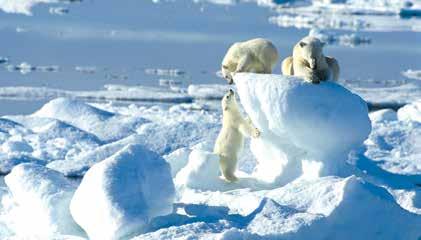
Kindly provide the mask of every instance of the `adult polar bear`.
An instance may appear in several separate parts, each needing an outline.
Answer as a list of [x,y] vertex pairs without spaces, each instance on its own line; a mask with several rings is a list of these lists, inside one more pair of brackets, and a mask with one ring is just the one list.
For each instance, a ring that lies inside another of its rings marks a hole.
[[299,41],[293,48],[293,55],[286,58],[282,63],[282,71],[283,75],[292,75],[302,77],[307,81],[318,84],[321,81],[325,81],[330,80],[337,81],[339,77],[339,65],[335,58],[329,57],[324,56],[322,51],[324,44],[319,39],[314,37],[308,36]]
[[261,38],[257,38],[247,41],[234,43],[228,50],[224,58],[223,59],[221,69],[223,77],[227,80],[229,84],[233,84],[233,74],[239,72],[267,73],[270,74],[279,58],[278,52],[275,46],[268,40]]
[[237,179],[235,173],[237,166],[238,154],[242,147],[244,140],[244,136],[256,138],[260,136],[260,131],[254,127],[250,120],[245,119],[241,116],[234,93],[231,89],[229,92],[225,94],[221,101],[223,113],[223,121],[222,128],[215,143],[214,149],[214,153],[218,155],[220,159],[219,160],[220,170],[225,179],[230,182],[235,182]]

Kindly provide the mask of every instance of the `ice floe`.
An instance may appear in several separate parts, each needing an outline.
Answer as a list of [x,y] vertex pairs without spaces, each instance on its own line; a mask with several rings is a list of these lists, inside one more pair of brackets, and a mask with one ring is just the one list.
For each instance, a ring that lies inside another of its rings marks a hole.
[[38,4],[58,3],[58,0],[1,0],[0,3],[0,9],[8,13],[16,13],[28,15],[32,15],[31,8]]
[[421,70],[415,70],[409,69],[401,73],[406,77],[412,79],[414,79],[421,80]]
[[14,65],[10,64],[5,66],[6,69],[11,72],[19,72],[24,75],[28,74],[29,73],[37,71],[40,72],[57,72],[61,69],[59,67],[55,65],[47,66],[33,66],[26,62],[23,62],[18,65]]
[[357,33],[345,34],[338,34],[332,33],[318,29],[311,29],[308,36],[312,36],[320,39],[320,40],[329,44],[337,44],[345,46],[350,46],[352,47],[364,44],[369,44],[371,43],[371,39],[367,37],[363,37],[356,34]]

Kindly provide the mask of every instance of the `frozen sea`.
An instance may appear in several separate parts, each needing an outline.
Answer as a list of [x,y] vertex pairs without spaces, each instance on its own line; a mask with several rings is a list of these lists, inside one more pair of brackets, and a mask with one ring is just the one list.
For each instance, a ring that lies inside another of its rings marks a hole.
[[[0,66],[0,87],[14,87],[18,86],[41,87],[64,90],[101,90],[107,84],[155,86],[166,88],[165,83],[180,84],[185,87],[191,84],[224,83],[216,74],[226,50],[232,42],[258,37],[270,38],[278,48],[281,58],[291,54],[291,49],[294,43],[309,33],[309,26],[293,22],[282,26],[273,23],[268,19],[284,14],[271,7],[259,6],[254,2],[228,1],[190,1],[186,0],[153,2],[128,0],[123,2],[105,1],[61,1],[49,4],[33,4],[28,16],[18,8],[10,13],[0,11],[0,33],[2,40],[0,56],[9,60]],[[352,44],[333,44],[325,49],[326,53],[337,58],[342,66],[341,80],[358,87],[382,87],[397,86],[407,83],[408,79],[400,73],[409,69],[419,69],[421,56],[421,34],[415,26],[421,22],[412,18],[406,19],[385,15],[374,19],[361,17],[365,21],[369,22],[366,27],[333,27],[320,25],[321,28],[336,36],[354,34],[370,41]],[[11,114],[26,114],[34,111],[51,98],[46,94],[37,94],[36,99],[27,95],[9,94],[3,90],[0,96],[0,115]],[[382,22],[380,30],[370,23],[374,21]],[[155,69],[174,70],[156,74]],[[346,19],[355,16],[339,15]],[[279,63],[275,71],[280,72]]]

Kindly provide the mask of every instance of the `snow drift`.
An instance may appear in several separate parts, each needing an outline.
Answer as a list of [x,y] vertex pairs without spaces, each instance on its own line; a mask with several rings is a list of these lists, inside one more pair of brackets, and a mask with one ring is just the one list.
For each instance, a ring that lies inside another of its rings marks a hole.
[[66,98],[57,98],[47,103],[39,110],[32,115],[35,117],[54,118],[70,124],[96,136],[101,140],[107,142],[118,140],[135,132],[136,127],[148,121],[142,118],[127,117],[123,115],[116,114],[96,108],[88,104],[79,101]]
[[70,209],[74,219],[86,232],[90,239],[117,239],[142,232],[149,220],[155,217],[171,213],[173,207],[174,189],[169,165],[158,155],[140,145],[129,145],[110,157],[91,167],[86,173],[71,202]]
[[234,78],[242,105],[249,116],[262,133],[261,137],[252,141],[252,150],[258,161],[256,176],[264,180],[286,182],[300,175],[304,166],[313,166],[303,170],[314,171],[318,168],[317,173],[310,173],[314,175],[342,174],[343,166],[350,150],[359,147],[368,136],[371,130],[371,126],[366,103],[359,97],[336,83],[326,82],[316,85],[305,82],[301,79],[279,75],[247,74],[237,74]]
[[83,235],[82,231],[73,220],[70,214],[69,207],[70,201],[76,188],[76,186],[67,179],[60,173],[37,164],[29,163],[25,163],[14,167],[10,174],[5,177],[5,182],[8,187],[11,194],[8,203],[8,208],[7,218],[15,233],[20,236],[30,238],[48,238],[55,234],[62,234]]

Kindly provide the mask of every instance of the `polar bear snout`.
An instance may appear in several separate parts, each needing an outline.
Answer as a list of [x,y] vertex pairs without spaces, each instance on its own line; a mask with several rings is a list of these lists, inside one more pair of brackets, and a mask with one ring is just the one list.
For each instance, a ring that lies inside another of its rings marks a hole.
[[222,77],[227,80],[228,84],[233,84],[233,80],[232,76],[227,69],[227,67],[226,66],[222,66]]
[[310,68],[313,69],[317,69],[317,62],[316,58],[311,58],[309,62]]

